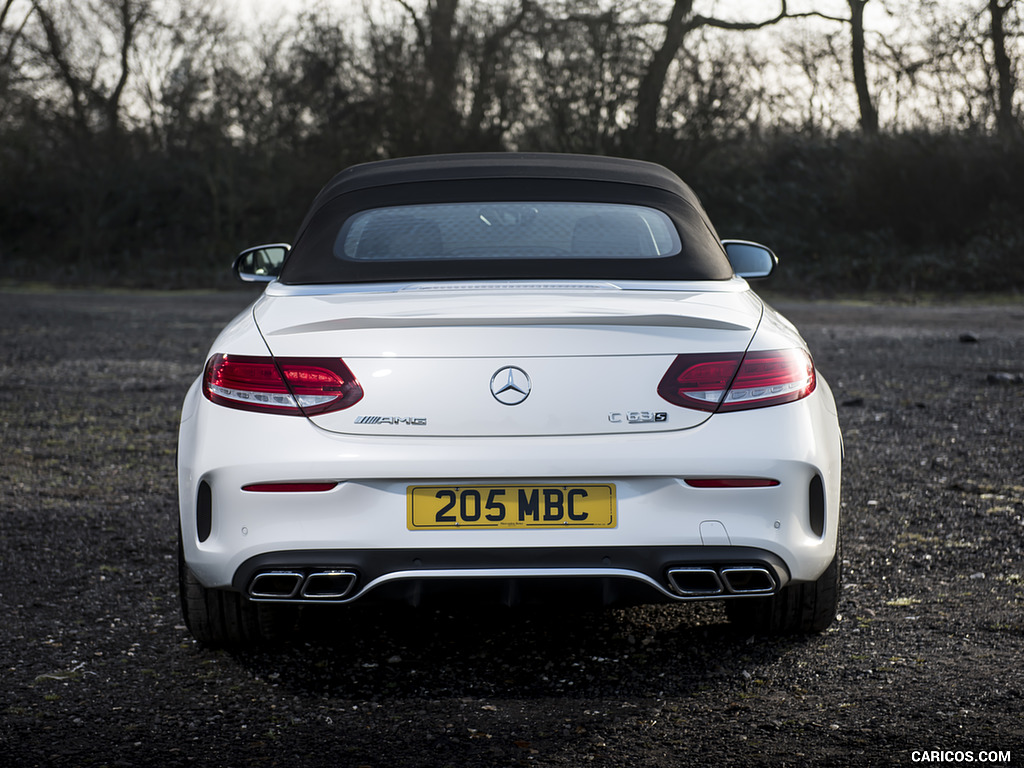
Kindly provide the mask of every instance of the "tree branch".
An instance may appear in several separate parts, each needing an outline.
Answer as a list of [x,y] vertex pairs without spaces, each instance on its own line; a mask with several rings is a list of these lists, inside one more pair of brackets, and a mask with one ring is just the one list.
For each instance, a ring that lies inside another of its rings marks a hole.
[[428,43],[427,31],[421,19],[414,8],[405,0],[395,0],[409,15],[416,29],[417,38],[421,46],[425,49]]
[[134,14],[131,0],[121,0],[117,10],[119,14],[122,36],[119,53],[120,74],[117,82],[107,101],[107,107],[108,129],[113,133],[117,132],[118,127],[121,97],[130,75],[130,66],[129,57],[135,41],[135,33],[138,26],[145,16],[146,10],[144,6],[139,6]]
[[816,11],[812,11],[808,12],[804,12],[789,14],[787,18],[791,18],[795,19],[802,18],[818,18],[839,23],[850,23],[850,19],[842,17],[836,17]]
[[687,25],[689,29],[696,29],[703,26],[708,26],[719,29],[740,31],[760,29],[777,23],[783,19],[789,17],[787,10],[787,0],[780,0],[780,11],[776,16],[770,19],[758,22],[738,22],[697,15],[693,16]]
[[39,17],[50,56],[58,74],[70,93],[72,111],[79,126],[83,131],[88,131],[88,121],[82,101],[83,82],[76,74],[71,63],[67,57],[65,43],[52,16],[39,4],[38,0],[33,0],[32,4],[33,8]]
[[[35,6],[30,6],[28,11],[18,27],[12,31],[7,49],[3,52],[3,56],[0,62],[2,66],[7,67],[13,59],[14,51],[18,41],[21,37],[28,22],[35,10]],[[15,0],[7,0],[0,14],[0,30],[2,30],[8,13],[12,7]]]

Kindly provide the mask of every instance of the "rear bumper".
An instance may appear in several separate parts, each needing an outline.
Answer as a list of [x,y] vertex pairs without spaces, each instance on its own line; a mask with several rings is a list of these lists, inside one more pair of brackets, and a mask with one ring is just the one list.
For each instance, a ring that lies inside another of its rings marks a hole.
[[[185,559],[203,586],[248,591],[259,568],[294,570],[306,578],[312,569],[352,569],[356,576],[340,601],[386,594],[425,582],[518,581],[539,584],[551,578],[615,581],[670,600],[688,598],[672,588],[665,568],[673,564],[714,570],[733,564],[764,567],[776,583],[813,581],[827,568],[835,552],[839,518],[841,439],[830,393],[822,381],[816,393],[796,403],[734,414],[718,414],[699,427],[678,432],[578,437],[456,438],[356,437],[324,432],[302,418],[249,414],[212,405],[193,388],[185,402],[179,444],[179,507]],[[592,482],[615,483],[618,507],[617,527],[599,530],[408,530],[406,522],[406,490],[410,485],[509,483],[539,484]],[[780,483],[770,488],[692,488],[684,480],[703,477],[769,477]],[[337,484],[331,491],[312,493],[255,493],[242,490],[250,483],[326,482]],[[808,492],[817,483],[822,490],[820,526],[813,523]]]

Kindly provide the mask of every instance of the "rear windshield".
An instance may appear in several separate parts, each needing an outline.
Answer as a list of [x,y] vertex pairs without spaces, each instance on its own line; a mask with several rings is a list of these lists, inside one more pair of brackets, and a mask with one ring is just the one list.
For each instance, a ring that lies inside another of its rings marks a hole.
[[526,259],[640,259],[659,258],[678,254],[682,248],[678,234],[667,214],[649,207],[607,203],[537,201],[533,202],[453,203],[411,205],[372,209],[359,212],[347,220],[338,235],[333,250],[336,258],[358,261],[400,261]]

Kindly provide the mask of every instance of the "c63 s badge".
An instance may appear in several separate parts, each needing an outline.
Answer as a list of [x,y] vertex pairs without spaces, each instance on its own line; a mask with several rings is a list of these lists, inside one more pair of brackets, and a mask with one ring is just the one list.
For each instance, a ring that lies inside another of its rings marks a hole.
[[667,412],[640,411],[628,411],[626,412],[612,412],[608,414],[608,420],[612,423],[641,424],[660,423],[667,422],[668,418]]
[[424,426],[428,423],[426,417],[408,417],[386,416],[371,416],[358,416],[354,421],[355,424],[375,425],[399,425],[403,424],[413,426]]

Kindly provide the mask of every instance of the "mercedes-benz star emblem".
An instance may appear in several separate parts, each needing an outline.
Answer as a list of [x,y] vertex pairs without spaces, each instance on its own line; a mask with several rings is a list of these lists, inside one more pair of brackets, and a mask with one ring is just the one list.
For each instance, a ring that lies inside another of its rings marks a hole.
[[508,366],[500,369],[493,375],[490,384],[491,393],[497,401],[505,405],[517,405],[526,400],[530,393],[532,387],[530,377],[522,369],[512,366]]

